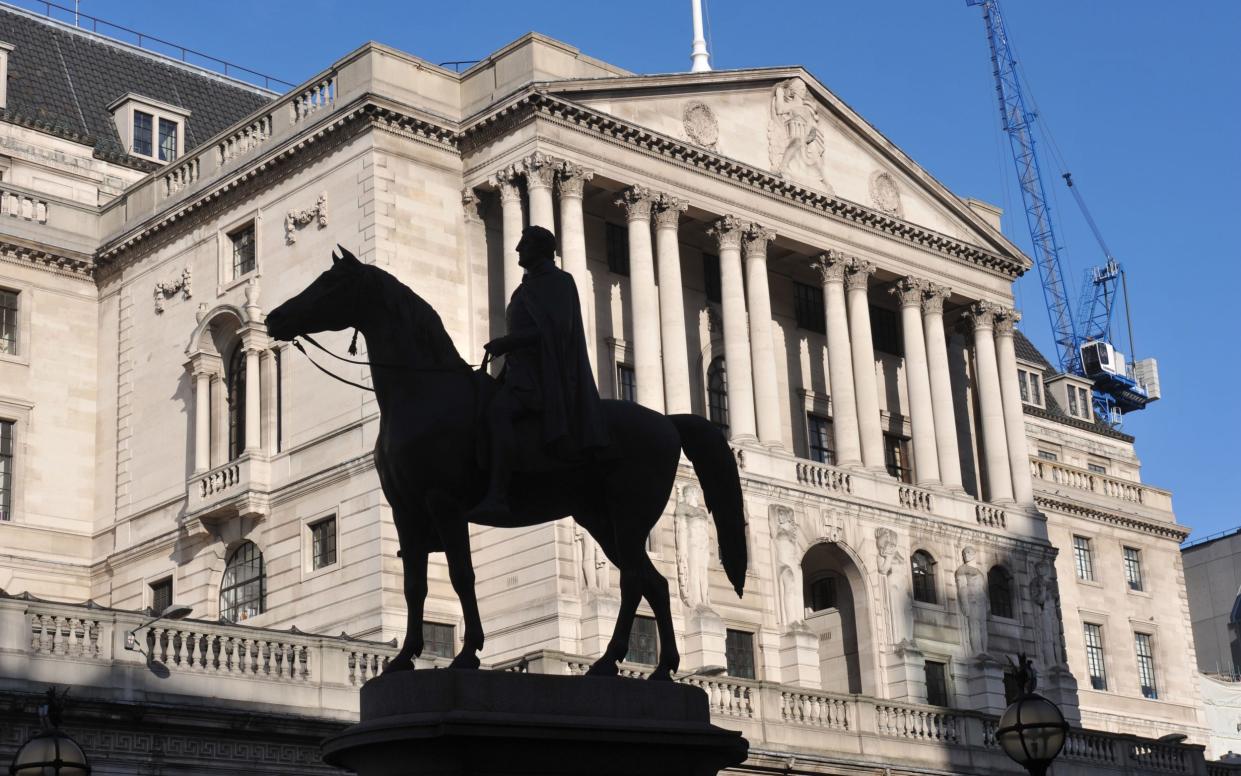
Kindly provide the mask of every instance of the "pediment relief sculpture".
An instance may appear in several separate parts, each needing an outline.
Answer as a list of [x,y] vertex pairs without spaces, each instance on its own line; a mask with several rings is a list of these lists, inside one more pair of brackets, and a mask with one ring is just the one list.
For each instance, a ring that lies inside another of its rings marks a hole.
[[687,139],[691,142],[710,150],[718,150],[717,145],[719,137],[719,126],[718,121],[710,107],[698,100],[687,104],[684,109],[683,118],[683,126]]
[[779,83],[773,88],[768,129],[769,155],[772,170],[778,175],[828,192],[832,191],[825,174],[825,158],[826,146],[819,106],[801,78],[793,78]]
[[880,170],[871,174],[869,190],[871,203],[875,208],[903,219],[903,211],[900,193],[896,180],[891,174],[885,171]]

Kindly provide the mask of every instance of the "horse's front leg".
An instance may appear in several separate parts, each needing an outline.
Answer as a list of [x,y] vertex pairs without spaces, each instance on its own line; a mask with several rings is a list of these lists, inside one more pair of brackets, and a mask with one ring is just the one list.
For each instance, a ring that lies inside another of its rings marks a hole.
[[405,532],[398,532],[401,537],[401,555],[403,562],[403,588],[407,609],[407,628],[400,652],[385,666],[385,671],[413,670],[414,659],[421,655],[424,646],[423,621],[425,599],[428,591],[427,575],[429,550],[425,541],[408,538]]
[[472,563],[468,523],[459,504],[446,496],[436,495],[427,500],[445,552],[451,583],[461,605],[465,623],[462,649],[453,660],[450,668],[475,669],[481,665],[477,654],[484,647],[484,636],[475,589],[475,574]]

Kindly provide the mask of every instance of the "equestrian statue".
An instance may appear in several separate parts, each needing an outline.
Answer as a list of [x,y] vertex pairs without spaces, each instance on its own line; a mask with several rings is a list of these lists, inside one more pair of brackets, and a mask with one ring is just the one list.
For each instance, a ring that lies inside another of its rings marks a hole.
[[434,308],[385,270],[362,262],[341,246],[330,267],[304,290],[267,314],[267,330],[274,339],[297,342],[320,332],[353,328],[365,339],[368,364],[381,416],[373,457],[382,489],[391,508],[400,544],[408,618],[403,645],[384,671],[410,670],[423,648],[422,624],[429,552],[445,552],[452,586],[461,603],[465,624],[462,647],[450,667],[477,669],[484,636],[474,585],[468,523],[511,528],[540,524],[571,516],[596,542],[620,573],[621,605],[611,640],[587,675],[615,676],[628,649],[629,635],[638,604],[644,597],[655,615],[659,640],[658,663],[650,678],[668,681],[679,666],[667,582],[646,554],[646,539],[668,504],[682,449],[692,464],[715,524],[723,570],[740,597],[747,568],[746,528],[737,464],[722,432],[706,419],[692,414],[663,415],[630,401],[600,400],[589,363],[577,289],[571,276],[554,265],[555,236],[541,226],[526,227],[516,250],[525,273],[506,310],[507,334],[486,344],[487,355],[506,358],[498,379],[470,367],[459,355]]

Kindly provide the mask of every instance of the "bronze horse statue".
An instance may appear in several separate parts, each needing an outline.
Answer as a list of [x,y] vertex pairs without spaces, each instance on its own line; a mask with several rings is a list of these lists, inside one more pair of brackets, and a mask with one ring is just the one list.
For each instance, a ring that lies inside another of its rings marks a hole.
[[[482,430],[479,406],[495,389],[497,383],[482,371],[475,372],[459,355],[434,308],[385,270],[363,263],[341,247],[341,256],[303,291],[267,314],[267,331],[277,340],[291,340],[327,330],[356,329],[364,338],[381,420],[373,456],[382,489],[391,507],[400,543],[408,621],[402,647],[384,671],[409,670],[423,647],[422,625],[429,553],[443,551],[466,621],[462,648],[451,663],[453,668],[477,668],[485,638],[476,598],[466,510],[481,499],[487,484],[475,439]],[[679,666],[667,582],[647,556],[644,542],[668,503],[682,448],[693,465],[716,525],[723,569],[740,597],[747,567],[746,527],[737,464],[723,434],[705,418],[687,414],[665,416],[630,401],[604,400],[610,446],[580,462],[516,474],[510,495],[511,515],[500,527],[531,526],[571,516],[589,533],[620,572],[621,604],[613,634],[603,655],[588,669],[590,675],[616,675],[628,648],[629,634],[640,598],[645,597],[656,616],[660,650],[652,679],[669,679]]]

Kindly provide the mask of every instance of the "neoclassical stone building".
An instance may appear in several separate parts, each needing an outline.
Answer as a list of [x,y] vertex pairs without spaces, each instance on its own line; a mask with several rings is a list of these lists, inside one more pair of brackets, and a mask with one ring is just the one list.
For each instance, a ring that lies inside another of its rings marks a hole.
[[[264,330],[264,314],[322,272],[336,243],[396,275],[432,304],[467,361],[504,328],[504,303],[521,279],[513,250],[523,224],[551,227],[581,292],[592,360],[603,395],[711,418],[731,439],[745,487],[751,567],[742,600],[726,584],[689,464],[647,549],[678,590],[674,606],[685,670],[708,691],[718,723],[743,730],[753,747],[745,771],[777,767],[789,773],[990,773],[1014,769],[994,743],[995,720],[1006,704],[1008,655],[1036,655],[1044,690],[1075,724],[1061,773],[1206,773],[1189,623],[1170,494],[1142,483],[1132,439],[1094,420],[1080,379],[1056,374],[1017,329],[1011,284],[1031,263],[1001,232],[997,208],[955,196],[802,68],[776,68],[644,76],[628,72],[531,33],[459,74],[375,43],[361,47],[282,96],[26,13],[0,8],[0,259],[0,625],[1,761],[29,734],[34,695],[52,682],[76,687],[69,726],[90,753],[119,773],[160,765],[202,773],[223,757],[260,772],[330,772],[316,761],[316,740],[353,717],[358,686],[380,669],[405,618],[396,536],[370,457],[379,417],[372,395],[332,381]],[[518,531],[477,528],[472,536],[490,667],[577,673],[603,649],[619,604],[615,570],[569,520]],[[442,563],[432,562],[425,665],[439,664],[457,648],[461,615]],[[625,671],[641,675],[655,647],[649,619],[639,620]],[[194,607],[192,618],[128,632],[171,602]],[[366,382],[366,369],[340,366],[343,377]],[[343,352],[348,331],[322,340]]]

